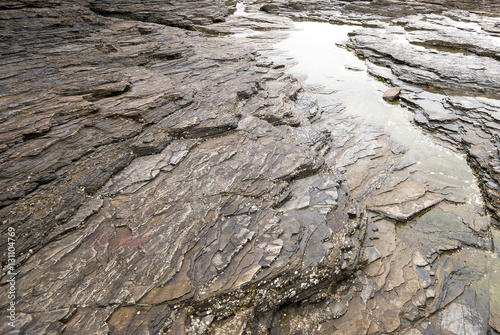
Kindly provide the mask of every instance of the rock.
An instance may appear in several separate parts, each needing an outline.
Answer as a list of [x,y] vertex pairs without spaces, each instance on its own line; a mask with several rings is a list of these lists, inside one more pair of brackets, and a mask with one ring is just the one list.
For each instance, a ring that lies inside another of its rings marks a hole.
[[383,99],[387,101],[393,101],[400,97],[399,96],[401,91],[401,87],[393,87],[389,89],[383,94]]
[[[415,0],[407,1],[393,1],[389,0],[371,1],[355,1],[335,2],[323,0],[309,1],[294,0],[290,1],[279,0],[275,0],[271,2],[279,7],[279,13],[289,15],[293,17],[306,17],[318,19],[322,21],[332,21],[337,23],[360,22],[368,26],[373,19],[398,18],[418,14],[439,14],[453,9],[467,11],[490,11],[496,13],[500,12],[500,6],[493,0],[487,0],[479,3],[473,0],[469,0],[447,1],[437,2],[430,0],[419,1]],[[494,24],[487,26],[495,32]]]
[[[276,313],[283,304],[306,299],[320,299],[322,288],[340,279],[358,267],[366,223],[363,210],[351,211],[357,206],[340,174],[326,165],[324,155],[333,140],[314,127],[315,138],[307,137],[296,126],[309,121],[311,109],[320,109],[313,101],[303,105],[294,102],[302,87],[279,66],[262,67],[268,60],[251,53],[260,43],[248,45],[243,39],[207,37],[190,29],[222,20],[230,9],[221,2],[108,2],[104,1],[36,3],[28,1],[11,3],[0,11],[5,37],[2,41],[2,87],[9,87],[0,100],[0,157],[2,193],[0,215],[3,224],[2,245],[7,245],[6,227],[15,228],[18,269],[16,309],[25,314],[20,332],[49,333],[156,333],[188,329],[197,332],[224,325],[217,322],[245,310],[253,312],[240,314],[225,326],[242,328],[251,323],[253,313]],[[2,310],[6,311],[8,285],[1,286]],[[9,279],[4,270],[2,281]]]
[[478,312],[467,305],[462,305],[453,303],[441,313],[440,326],[444,329],[453,333],[483,334],[488,330],[483,326],[485,323],[484,316],[481,316]]
[[[484,95],[488,92],[494,96],[499,96],[500,83],[496,80],[495,74],[500,71],[497,61],[489,57],[483,57],[479,54],[465,54],[457,50],[453,52],[440,52],[439,43],[445,46],[449,45],[447,35],[442,36],[443,42],[435,42],[438,46],[427,49],[420,46],[416,40],[417,31],[424,36],[417,35],[422,39],[437,39],[436,35],[427,37],[429,26],[420,31],[416,30],[406,31],[407,26],[393,26],[382,29],[378,28],[367,28],[359,30],[352,34],[349,46],[355,48],[357,54],[369,59],[373,63],[390,68],[394,74],[406,83],[447,90],[458,93],[469,92]],[[489,35],[484,36],[478,36],[479,39],[487,39]],[[470,36],[471,44],[476,37]]]
[[[162,1],[146,1],[140,0],[124,1],[93,0],[89,2],[89,8],[96,13],[106,16],[125,18],[149,22],[190,29],[194,29],[194,25],[206,25],[215,22],[221,22],[229,13],[230,7],[224,5],[223,0],[211,1],[195,2],[188,0],[181,0],[174,3]],[[147,29],[142,31],[147,33]]]
[[[480,27],[490,23],[491,19],[484,16],[475,16],[469,13],[451,13],[447,15],[426,14],[410,16],[395,20],[396,25],[383,28],[367,28],[359,30],[352,34],[349,46],[355,49],[357,54],[367,57],[371,62],[392,69],[382,71],[374,66],[368,65],[369,71],[384,80],[403,85],[407,90],[416,92],[404,98],[415,112],[415,122],[431,131],[434,135],[464,150],[469,160],[478,172],[481,179],[481,186],[489,209],[498,217],[500,205],[499,199],[500,179],[497,172],[500,166],[500,159],[498,155],[498,144],[493,135],[499,127],[498,119],[494,111],[498,108],[498,95],[496,91],[500,84],[490,74],[500,72],[495,56],[499,51],[498,46],[491,44],[492,33]],[[459,94],[450,97],[438,92],[417,92],[415,86],[453,92]],[[468,26],[461,29],[455,26],[456,19],[455,15],[462,15],[469,20]],[[460,96],[464,94],[484,96],[476,98]],[[396,42],[389,46],[388,39]]]
[[365,71],[362,68],[355,66],[350,65],[346,65],[345,68],[352,71],[358,71],[356,72]]
[[[1,245],[8,245],[6,228],[16,229],[16,305],[20,333],[158,334],[165,333],[384,333],[421,334],[455,332],[480,333],[499,328],[497,243],[499,233],[490,226],[496,222],[455,182],[424,169],[390,133],[363,123],[345,112],[343,103],[335,100],[336,90],[306,88],[286,72],[288,61],[271,62],[279,30],[293,27],[287,17],[358,24],[364,27],[351,35],[349,47],[368,58],[369,72],[406,91],[402,101],[415,109],[415,121],[448,143],[464,149],[476,170],[490,212],[499,213],[498,109],[495,72],[498,49],[490,38],[498,33],[496,18],[465,12],[445,12],[450,8],[499,10],[494,2],[379,1],[375,2],[283,1],[249,4],[245,15],[228,16],[235,4],[221,1],[45,1],[19,0],[0,4],[2,25],[0,82],[3,88],[0,104],[0,214],[2,224]],[[1,253],[0,310],[3,318],[8,304],[7,253]],[[445,96],[423,91],[424,86],[476,95],[491,91],[491,97]],[[259,30],[258,38],[241,38],[238,33]],[[0,333],[12,330],[1,323]],[[389,26],[383,18],[397,18]]]
[[274,4],[267,4],[260,7],[260,10],[265,12],[268,13],[275,13],[279,10],[279,6]]

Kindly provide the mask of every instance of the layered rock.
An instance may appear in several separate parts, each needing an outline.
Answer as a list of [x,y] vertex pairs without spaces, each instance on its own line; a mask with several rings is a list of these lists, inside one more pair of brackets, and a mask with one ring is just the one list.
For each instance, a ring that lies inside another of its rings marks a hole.
[[[156,24],[148,21],[184,27],[216,21],[214,6],[227,13],[229,9],[208,1],[205,7],[186,0],[170,13],[155,7],[146,9],[140,2],[114,7],[114,3],[60,3],[13,2],[4,5],[0,13],[4,27],[2,54],[2,118],[1,181],[4,192],[1,200],[2,242],[5,246],[8,226],[16,229],[17,243],[17,329],[25,333],[128,333],[200,332],[217,319],[224,319],[223,325],[240,322],[232,315],[245,313],[244,323],[270,316],[285,303],[307,299],[356,268],[367,221],[338,172],[332,171],[316,147],[321,138],[311,141],[298,136],[297,124],[308,123],[309,111],[295,104],[301,87],[281,70],[236,39],[208,38],[197,32]],[[8,302],[5,282],[10,276],[3,267],[2,311]],[[201,11],[192,17],[193,4]],[[2,332],[11,330],[2,322]],[[257,320],[251,327],[260,328]]]
[[426,0],[420,1],[412,0],[408,1],[374,0],[366,0],[358,1],[354,0],[320,1],[272,0],[274,1],[262,1],[261,10],[271,13],[278,14],[283,14],[310,19],[335,22],[355,22],[360,20],[367,23],[372,19],[390,18],[394,18],[417,14],[437,14],[448,11],[451,9],[488,13],[500,12],[500,7],[496,1],[490,0],[485,1],[463,0],[438,1]]
[[[419,150],[426,151],[425,138],[415,148],[403,146],[389,132],[368,126],[348,117],[343,105],[336,102],[335,98],[342,95],[334,90],[312,85],[303,87],[317,102],[299,94],[298,104],[310,110],[313,127],[303,124],[298,129],[305,138],[317,138],[323,132],[322,144],[330,142],[327,136],[333,138],[333,144],[317,147],[324,155],[326,163],[336,167],[342,172],[353,196],[365,206],[373,216],[362,245],[364,266],[352,276],[321,291],[321,295],[299,302],[286,304],[270,318],[270,330],[283,333],[361,333],[374,334],[378,333],[429,334],[466,331],[474,333],[495,332],[498,316],[498,306],[486,292],[497,290],[493,273],[498,266],[493,238],[498,232],[493,225],[497,222],[487,215],[476,197],[471,198],[468,183],[474,182],[472,176],[462,175],[462,167],[454,160],[440,159],[442,152],[436,152],[436,157],[418,154]],[[358,104],[372,113],[380,112],[372,100]],[[390,73],[390,69],[382,68],[369,64],[368,69],[371,73]],[[405,104],[409,101],[409,85],[394,79],[395,84],[405,87]],[[418,102],[433,104],[428,94]],[[249,315],[248,310],[234,317],[240,320]],[[367,97],[359,84],[359,99]],[[385,89],[378,89],[380,101]],[[451,129],[457,126],[450,122],[445,126]],[[400,117],[394,117],[393,123],[400,121]],[[417,157],[426,157],[420,162]]]
[[[1,36],[0,159],[2,246],[6,246],[7,227],[15,228],[17,236],[17,329],[24,333],[160,334],[181,333],[369,333],[396,332],[406,334],[463,333],[494,333],[500,330],[497,277],[500,234],[480,205],[463,195],[463,181],[443,177],[423,168],[391,134],[346,115],[342,103],[335,100],[335,93],[303,86],[285,72],[287,63],[275,63],[267,57],[278,35],[252,35],[247,32],[291,28],[291,20],[257,13],[259,9],[301,18],[361,24],[368,27],[353,34],[348,46],[369,60],[368,72],[403,88],[400,98],[415,112],[414,121],[432,131],[436,137],[466,151],[481,180],[488,207],[498,215],[498,152],[495,132],[498,128],[497,75],[498,48],[491,37],[498,33],[497,18],[457,12],[437,17],[451,7],[465,9],[477,5],[465,1],[449,3],[339,2],[261,2],[249,7],[251,13],[228,18],[235,6],[217,1],[25,1],[8,1],[0,4]],[[9,275],[4,266],[0,290],[2,314],[6,311]],[[430,87],[452,93],[447,96],[422,90]],[[474,10],[497,9],[491,1]],[[390,25],[374,19],[400,17]],[[245,33],[250,38],[221,37],[235,33]],[[490,97],[457,96],[457,92]],[[428,13],[420,16],[401,17],[410,13]],[[2,333],[12,330],[2,322]]]
[[224,21],[226,16],[230,13],[231,8],[225,5],[224,1],[220,0],[214,1],[199,1],[189,0],[173,1],[155,0],[151,1],[135,0],[122,1],[90,0],[88,3],[90,9],[99,14],[106,16],[121,17],[127,19],[132,19],[191,29],[192,30],[197,25],[204,25],[216,22]]
[[[301,331],[315,333],[399,333],[403,334],[470,333],[498,333],[498,305],[495,298],[498,249],[495,245],[498,221],[487,217],[479,202],[475,208],[457,206],[452,199],[445,200],[437,194],[444,191],[426,191],[424,186],[432,183],[428,176],[417,176],[422,172],[416,167],[392,170],[383,183],[371,182],[377,189],[360,193],[367,196],[366,205],[375,214],[364,244],[364,259],[369,265],[330,290],[335,293],[314,305],[287,305],[276,322],[286,334]],[[392,12],[382,9],[381,2],[366,3],[356,2],[357,11],[350,13],[347,5],[339,3],[274,2],[274,8],[269,5],[262,10],[274,13],[285,13],[294,17],[339,23],[354,23],[366,26],[351,35],[348,47],[367,60],[368,72],[393,86],[401,86],[403,103],[415,112],[414,121],[451,147],[463,150],[479,179],[487,209],[498,218],[498,151],[496,138],[498,101],[497,83],[498,61],[496,40],[498,22],[497,18],[481,11],[497,10],[494,6],[457,2],[447,7],[423,5],[415,10],[406,7],[407,3],[392,2]],[[377,165],[361,161],[353,166],[348,166],[345,175],[349,185],[358,185],[361,173],[369,174]],[[372,19],[398,17],[419,12],[428,14],[394,19],[389,23]],[[413,212],[419,205],[428,210],[414,217],[402,214]],[[408,222],[409,225],[395,227],[388,219]],[[474,10],[474,13],[447,10],[457,8]],[[401,202],[401,192],[405,193],[408,203]],[[352,192],[359,197],[358,186]],[[358,144],[360,152],[366,145]]]

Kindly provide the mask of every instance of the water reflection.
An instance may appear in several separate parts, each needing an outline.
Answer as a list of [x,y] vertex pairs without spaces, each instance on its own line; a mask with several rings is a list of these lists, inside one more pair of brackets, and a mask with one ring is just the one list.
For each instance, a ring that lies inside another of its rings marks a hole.
[[476,180],[467,164],[464,156],[440,145],[424,134],[410,122],[412,118],[411,114],[406,108],[385,102],[382,98],[383,93],[390,87],[368,75],[365,62],[359,59],[351,52],[336,45],[348,39],[348,33],[357,28],[352,26],[344,26],[315,22],[295,22],[295,29],[288,38],[276,44],[276,48],[280,50],[296,64],[290,70],[292,74],[300,78],[305,89],[314,95],[320,92],[330,92],[332,100],[340,100],[345,106],[344,113],[356,117],[362,125],[379,127],[393,139],[407,148],[406,157],[410,160],[418,162],[418,169],[431,175],[433,180],[452,185],[457,188],[459,195],[468,199],[470,203],[481,203],[479,191]]

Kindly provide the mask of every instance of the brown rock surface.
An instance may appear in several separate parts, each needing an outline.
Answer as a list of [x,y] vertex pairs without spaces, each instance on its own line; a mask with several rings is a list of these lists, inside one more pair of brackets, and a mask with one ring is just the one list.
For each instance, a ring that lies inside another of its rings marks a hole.
[[[234,3],[219,1],[63,1],[19,0],[0,3],[0,186],[1,248],[8,248],[8,228],[16,229],[16,329],[25,334],[305,334],[456,333],[479,334],[500,332],[499,273],[498,184],[497,46],[489,38],[498,34],[497,18],[478,11],[499,9],[493,1],[476,2],[313,1],[269,1],[250,4],[233,17]],[[440,160],[419,161],[418,149],[402,146],[393,134],[345,113],[345,107],[328,88],[309,87],[286,73],[294,60],[276,60],[273,45],[294,22],[274,14],[324,21],[364,24],[365,28],[352,34],[348,46],[368,59],[368,72],[406,90],[402,101],[415,112],[414,121],[454,148],[464,150],[477,174],[491,218],[462,179],[429,170],[433,163],[447,165]],[[0,318],[6,320],[9,284],[7,254],[2,251],[2,275],[0,283]],[[454,93],[482,94],[488,90],[490,96],[477,98]],[[448,95],[422,90],[429,87],[444,89]],[[2,321],[0,333],[13,330]],[[476,12],[447,12],[451,7]],[[464,27],[451,27],[462,19]]]
[[401,87],[393,87],[384,92],[383,99],[388,101],[392,101],[396,100],[399,96],[401,91]]

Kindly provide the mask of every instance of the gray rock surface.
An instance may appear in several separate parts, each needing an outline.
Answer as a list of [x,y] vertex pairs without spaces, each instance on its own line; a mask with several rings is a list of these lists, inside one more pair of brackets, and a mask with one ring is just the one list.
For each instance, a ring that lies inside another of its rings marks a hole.
[[[441,137],[466,151],[470,161],[480,176],[482,189],[488,206],[498,218],[500,205],[500,179],[497,171],[500,166],[497,140],[495,135],[498,129],[496,114],[498,109],[500,66],[498,59],[499,47],[495,42],[497,34],[486,27],[500,24],[498,18],[468,13],[453,12],[446,15],[438,15],[434,14],[411,16],[394,20],[394,24],[383,28],[367,28],[359,30],[350,37],[349,46],[355,49],[356,53],[383,68],[371,67],[371,73],[399,85],[412,92],[408,95],[407,103],[416,111],[415,122],[436,133]],[[433,90],[435,94],[419,90],[420,87]],[[390,71],[381,71],[386,66]]]
[[143,0],[126,0],[122,1],[102,0],[88,0],[88,6],[92,11],[105,16],[117,17],[161,24],[189,29],[192,30],[198,25],[205,25],[217,22],[222,22],[229,13],[234,10],[232,6],[226,6],[223,0],[210,1],[206,0],[201,1],[187,0],[166,1],[160,0],[145,1]]
[[[493,334],[500,331],[499,224],[500,208],[498,88],[498,18],[483,12],[500,10],[494,1],[399,2],[389,1],[268,1],[251,4],[234,16],[235,3],[218,1],[51,1],[19,0],[0,3],[0,87],[0,201],[0,247],[7,248],[7,228],[16,228],[17,330],[25,334],[365,334],[431,334],[442,333]],[[362,25],[346,45],[367,60],[369,73],[401,88],[401,101],[414,112],[414,121],[453,150],[463,150],[476,172],[489,215],[460,178],[447,178],[426,168],[416,157],[390,133],[347,114],[335,92],[307,86],[287,73],[294,60],[276,61],[273,46],[294,23],[287,17]],[[7,255],[2,251],[2,276],[0,282],[0,317],[5,320],[9,301]],[[8,334],[12,329],[2,321],[0,332]]]

